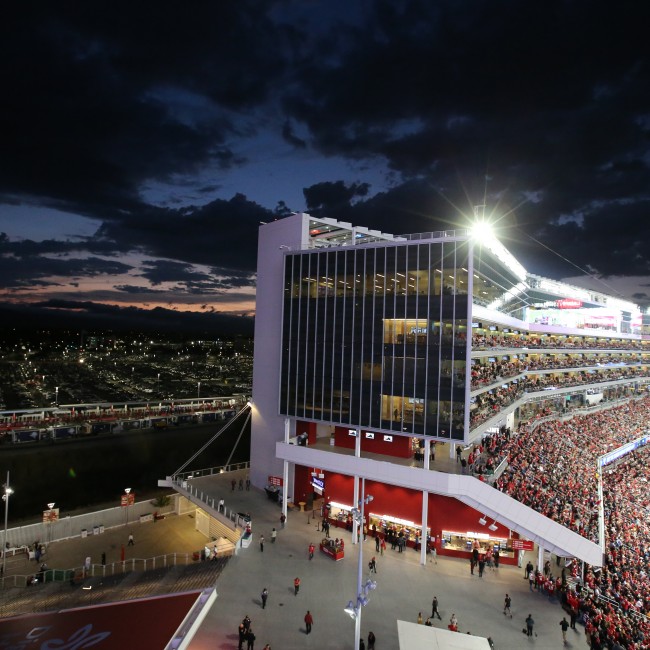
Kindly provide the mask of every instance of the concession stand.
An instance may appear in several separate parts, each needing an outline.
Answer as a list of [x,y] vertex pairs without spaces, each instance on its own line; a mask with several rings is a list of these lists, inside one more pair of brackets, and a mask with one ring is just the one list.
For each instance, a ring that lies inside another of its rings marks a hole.
[[342,540],[336,540],[327,538],[323,538],[320,544],[320,550],[334,560],[338,561],[344,558],[344,545]]

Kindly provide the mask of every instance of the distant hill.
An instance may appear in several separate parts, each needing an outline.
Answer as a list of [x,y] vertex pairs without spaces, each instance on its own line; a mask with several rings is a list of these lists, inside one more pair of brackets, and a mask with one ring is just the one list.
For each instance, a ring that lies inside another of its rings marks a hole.
[[213,335],[234,335],[253,336],[254,317],[215,313],[182,312],[160,308],[149,310],[131,307],[124,308],[90,302],[71,302],[51,301],[32,305],[15,305],[8,303],[0,303],[0,329],[7,330],[18,329],[22,330],[50,328],[57,329],[69,328],[86,329],[109,329],[119,331],[139,331],[189,333],[209,333]]

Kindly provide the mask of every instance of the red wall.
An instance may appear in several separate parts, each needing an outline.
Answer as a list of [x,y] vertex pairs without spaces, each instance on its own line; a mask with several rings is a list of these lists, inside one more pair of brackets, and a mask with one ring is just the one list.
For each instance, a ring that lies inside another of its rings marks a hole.
[[[478,522],[481,513],[452,497],[430,494],[428,505],[428,519],[427,524],[430,528],[432,537],[436,537],[438,552],[446,553],[440,549],[439,539],[443,530],[451,532],[484,532],[500,538],[519,537],[515,532],[511,534],[508,528],[497,523],[497,531],[490,531]],[[393,516],[420,524],[422,513],[422,503],[421,492],[404,488],[366,480],[365,493],[373,495],[373,500],[365,509],[375,514]],[[325,472],[325,487],[324,496],[326,502],[333,501],[353,506],[354,484],[354,477],[329,472]],[[296,466],[296,494],[303,500],[302,495],[312,492],[309,483],[310,473],[315,469]],[[502,557],[502,562],[515,564],[515,560]],[[464,554],[449,553],[463,556]]]
[[[384,434],[380,433],[375,433],[375,439],[369,439],[365,437],[365,431],[361,431],[361,450],[367,452],[380,454],[397,457],[408,458],[412,457],[411,446],[411,437],[400,435],[393,435],[393,442],[385,442],[383,439]],[[335,444],[344,448],[354,449],[356,437],[349,435],[349,428],[343,427],[335,427]]]
[[317,434],[317,424],[314,422],[296,421],[296,435],[299,435],[303,433],[308,433],[308,444],[313,444],[316,442]]

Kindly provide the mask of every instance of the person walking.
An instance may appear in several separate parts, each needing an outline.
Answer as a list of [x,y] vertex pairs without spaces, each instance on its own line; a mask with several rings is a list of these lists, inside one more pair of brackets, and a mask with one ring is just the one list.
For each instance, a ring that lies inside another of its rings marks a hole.
[[128,546],[134,546],[134,537],[132,533],[130,533],[128,537]]
[[562,622],[561,620],[559,624],[561,628],[563,641],[564,645],[567,645],[567,641],[566,634],[569,627],[569,623],[566,619],[566,617],[563,617]]
[[254,633],[253,632],[252,628],[249,628],[246,635],[247,646],[247,650],[254,650],[254,643],[256,639],[256,637]]
[[286,520],[286,516],[283,512],[280,517],[280,520],[281,528],[284,529]]
[[439,604],[437,597],[438,596],[434,596],[432,603],[432,611],[431,618],[435,618],[437,616],[440,621],[441,617],[438,610]]
[[277,536],[277,532],[275,528],[272,528],[271,537],[271,542],[274,543],[275,543]]
[[310,543],[308,549],[309,560],[311,561],[312,560],[314,556],[315,546],[313,543]]
[[378,534],[376,534],[375,538],[375,542],[376,552],[379,553],[380,549],[380,538]]
[[534,619],[532,618],[532,614],[529,613],[528,617],[525,619],[527,634],[528,637],[532,637],[533,635]]
[[421,625],[423,622],[422,613],[420,612],[419,611],[417,619],[417,623]]
[[304,618],[305,623],[306,627],[306,634],[310,634],[312,627],[314,620],[313,622],[313,617],[309,610],[308,610]]
[[376,559],[375,556],[373,556],[369,563],[369,568],[371,573],[377,573],[376,563]]
[[509,615],[511,619],[512,618],[511,607],[511,597],[506,593],[504,601],[504,607],[503,612],[505,616]]
[[260,535],[259,543],[260,547],[260,551],[263,552],[264,550],[264,545],[265,539],[263,535]]
[[294,580],[294,595],[297,596],[300,588],[300,581],[299,577],[296,577]]
[[371,631],[369,631],[368,636],[368,650],[375,650],[375,645],[376,639],[375,634]]
[[265,608],[269,593],[267,588],[266,587],[264,587],[261,593],[262,607],[264,610]]
[[238,630],[238,650],[243,650],[243,644],[246,639],[246,636],[247,632],[243,623],[240,623]]

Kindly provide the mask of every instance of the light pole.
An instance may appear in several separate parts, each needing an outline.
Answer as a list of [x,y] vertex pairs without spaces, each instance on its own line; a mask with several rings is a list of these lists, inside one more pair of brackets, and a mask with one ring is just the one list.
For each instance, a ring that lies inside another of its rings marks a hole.
[[157,389],[158,395],[160,398],[160,373],[157,373]]
[[126,523],[128,526],[129,520],[129,496],[131,491],[131,487],[127,487],[126,489],[125,487],[126,501]]
[[5,511],[4,534],[2,553],[3,560],[2,569],[2,575],[5,576],[6,562],[7,541],[8,519],[9,496],[13,493],[13,489],[10,487],[9,478],[9,471],[7,471],[7,478],[4,487],[4,493],[2,497],[5,503]]
[[57,385],[55,388],[55,406],[59,407],[58,406],[58,400],[59,388]]
[[198,381],[197,392],[197,399],[200,399],[200,393],[201,383],[202,382]]
[[364,505],[370,503],[374,498],[370,495],[364,496],[365,490],[365,478],[362,478],[361,495],[358,508],[353,508],[351,512],[353,516],[357,521],[357,529],[359,532],[358,557],[357,580],[357,591],[356,602],[351,600],[344,609],[351,617],[355,619],[355,641],[353,646],[355,650],[359,649],[361,634],[361,607],[368,605],[368,593],[376,588],[376,582],[369,579],[362,585],[363,565],[363,542],[364,510]]
[[51,528],[53,520],[53,512],[55,504],[55,502],[51,502],[47,504],[48,506],[48,542],[52,542]]

